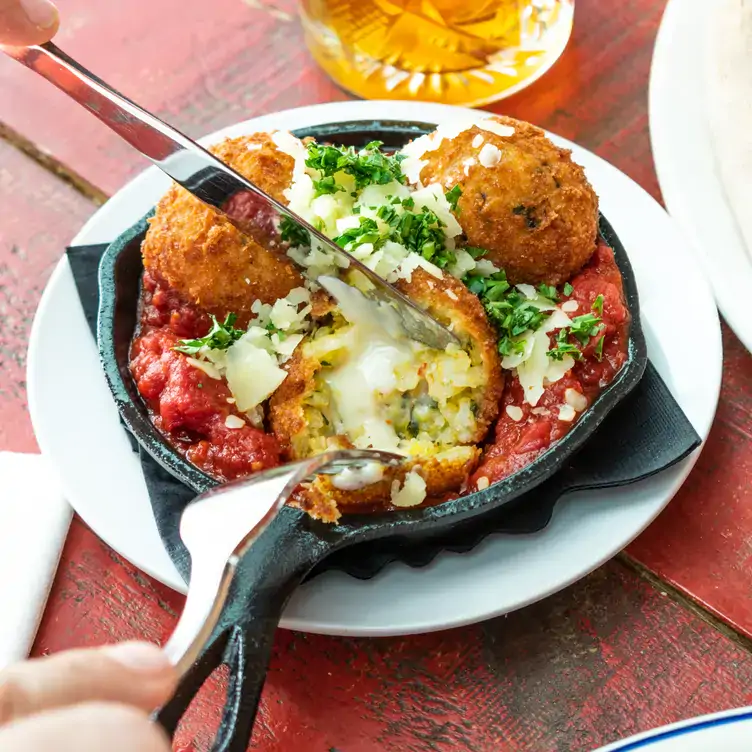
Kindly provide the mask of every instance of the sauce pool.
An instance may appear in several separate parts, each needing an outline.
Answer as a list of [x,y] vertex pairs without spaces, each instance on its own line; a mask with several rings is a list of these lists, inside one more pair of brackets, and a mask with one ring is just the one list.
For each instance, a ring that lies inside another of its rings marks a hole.
[[[577,301],[578,309],[570,314],[574,317],[590,312],[597,297],[603,295],[601,323],[605,326],[582,349],[582,357],[562,379],[545,386],[543,395],[535,406],[526,403],[519,379],[515,376],[508,379],[502,399],[501,410],[494,432],[478,467],[469,480],[466,492],[481,490],[530,464],[571,430],[582,413],[612,381],[627,360],[630,317],[624,296],[623,281],[611,248],[601,240],[590,262],[569,282],[573,288],[570,295],[562,298],[561,303],[571,300]],[[598,352],[598,341],[603,338],[602,352]],[[552,347],[557,330],[550,333]]]
[[[141,317],[141,328],[131,347],[130,369],[139,391],[147,404],[154,424],[177,450],[198,467],[219,480],[227,481],[280,465],[280,448],[276,438],[249,424],[245,416],[235,409],[232,395],[225,381],[215,379],[192,365],[185,355],[173,349],[180,340],[206,336],[211,326],[210,318],[196,307],[186,302],[174,291],[161,284],[145,272],[143,278]],[[242,420],[242,427],[236,428],[226,425],[228,416],[236,416]]]

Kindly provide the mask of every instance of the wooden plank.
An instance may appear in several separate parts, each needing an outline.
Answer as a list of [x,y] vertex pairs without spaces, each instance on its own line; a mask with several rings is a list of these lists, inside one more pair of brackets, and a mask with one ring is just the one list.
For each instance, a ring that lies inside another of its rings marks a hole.
[[93,204],[8,144],[0,140],[0,204],[3,210],[0,225],[0,365],[0,450],[37,451],[26,406],[25,380],[26,354],[32,319],[43,288],[52,269],[64,251],[66,243],[94,208]]
[[[87,0],[68,0],[62,8],[63,21],[58,44],[113,85],[194,137],[250,117],[280,109],[348,98],[315,65],[306,51],[294,1],[228,0],[186,4],[178,0],[113,0],[93,7]],[[572,43],[554,68],[528,90],[492,107],[557,131],[610,159],[654,190],[645,117],[647,78],[652,44],[664,2],[639,0],[615,5],[594,0],[578,0]],[[65,96],[10,60],[0,59],[0,122],[25,136],[99,189],[111,194],[146,164],[125,145]],[[637,133],[626,152],[620,134]]]
[[[268,111],[345,97],[328,79],[314,68],[305,49],[292,1],[286,3],[291,10],[280,12],[262,3],[237,0],[185,3],[180,0],[113,0],[94,6],[86,0],[68,0],[61,9],[63,27],[55,42],[106,81],[194,137]],[[111,194],[147,163],[84,110],[30,71],[22,69],[13,60],[2,58],[0,64],[0,121],[107,193]]]
[[[694,715],[748,703],[752,696],[752,655],[614,561],[584,581],[531,608],[473,627],[413,637],[376,639],[334,638],[279,630],[253,746],[263,752],[286,752],[293,749],[369,752],[379,750],[520,750],[584,752],[620,737]],[[35,654],[140,637],[161,643],[167,638],[183,599],[135,571],[81,525],[73,527],[34,650]],[[178,741],[186,749],[206,750],[217,723],[224,684],[220,679],[202,695],[185,722]]]
[[685,591],[698,602],[748,636],[752,637],[752,584],[749,576],[752,563],[752,381],[752,357],[724,324],[724,371],[722,391],[715,422],[704,450],[692,474],[677,496],[651,527],[628,548],[629,554],[658,575]]

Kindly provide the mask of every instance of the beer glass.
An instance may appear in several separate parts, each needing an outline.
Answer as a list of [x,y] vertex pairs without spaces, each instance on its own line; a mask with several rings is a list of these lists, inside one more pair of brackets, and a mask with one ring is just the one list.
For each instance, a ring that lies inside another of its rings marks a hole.
[[361,97],[375,99],[411,99],[463,105],[480,105],[508,96],[530,84],[550,68],[565,48],[571,32],[575,0],[302,0],[301,14],[307,43],[316,61],[342,87]]

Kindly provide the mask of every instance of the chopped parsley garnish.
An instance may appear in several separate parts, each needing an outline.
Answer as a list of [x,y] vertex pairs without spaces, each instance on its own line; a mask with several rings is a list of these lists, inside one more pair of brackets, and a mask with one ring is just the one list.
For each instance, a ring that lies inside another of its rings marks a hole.
[[465,246],[463,250],[470,254],[472,258],[476,260],[486,255],[488,250],[473,246]]
[[363,244],[370,243],[377,245],[383,243],[383,239],[379,232],[377,223],[374,219],[363,217],[359,217],[359,226],[347,230],[341,235],[334,238],[334,242],[342,248],[347,248],[349,245],[351,249]]
[[583,346],[587,345],[591,337],[596,335],[605,326],[600,322],[600,318],[594,314],[589,313],[572,318],[572,324],[569,330],[572,335],[580,341]]
[[377,210],[377,216],[391,226],[396,227],[399,222],[400,217],[393,206],[385,205],[380,205]]
[[558,302],[558,296],[556,286],[548,285],[541,283],[538,288],[538,291],[541,296],[553,302]]
[[333,194],[341,191],[345,191],[344,187],[336,183],[333,176],[327,176],[319,180],[314,180],[313,183],[315,191],[315,198],[322,195]]
[[469,290],[478,296],[483,304],[489,319],[499,334],[498,351],[503,356],[523,352],[524,342],[515,339],[526,331],[538,329],[548,314],[534,305],[523,295],[511,286],[503,270],[486,277],[471,273],[465,276],[462,280]]
[[571,295],[574,289],[572,285],[568,282],[564,284],[563,288],[563,292],[564,296],[568,296],[567,297]]
[[457,205],[458,201],[462,194],[461,186],[457,184],[449,191],[445,193],[445,197],[450,206],[452,211],[457,211]]
[[603,349],[605,338],[604,334],[598,341],[594,350],[595,358],[601,363],[603,356]]
[[592,305],[592,310],[596,312],[600,316],[602,316],[603,312],[604,296],[600,293],[595,299]]
[[547,352],[548,357],[560,362],[568,354],[576,360],[582,359],[582,352],[574,345],[568,341],[569,331],[567,328],[561,328],[557,334],[555,346]]
[[285,331],[279,328],[270,321],[265,325],[266,331],[273,335],[276,334],[280,340],[284,340],[287,336]]
[[[571,336],[578,340],[582,346],[587,346],[591,337],[595,336],[605,328],[599,316],[591,313],[572,318],[571,326],[560,329],[557,335],[555,346],[547,352],[548,357],[561,361],[565,355],[569,355],[578,360],[582,358],[582,351],[568,340]],[[600,361],[602,359],[603,343],[604,337],[602,336],[594,348],[595,357]]]
[[310,246],[310,240],[309,234],[303,227],[293,220],[286,216],[280,218],[279,232],[280,230],[280,237],[283,242],[287,242],[292,246]]
[[237,317],[235,313],[229,313],[221,324],[213,315],[209,314],[213,325],[207,335],[201,338],[185,340],[180,340],[180,344],[172,349],[189,355],[195,355],[203,348],[222,350],[227,349],[245,334],[245,330],[233,327]]
[[395,180],[402,183],[406,180],[399,164],[406,158],[403,154],[389,155],[380,151],[383,142],[371,141],[364,149],[357,151],[352,147],[337,147],[312,143],[308,145],[308,156],[305,162],[307,167],[320,171],[322,178],[330,177],[341,171],[354,177],[356,190],[360,190],[368,185],[375,184],[386,184]]
[[410,251],[417,253],[438,267],[443,268],[455,261],[455,254],[446,248],[446,239],[443,229],[444,223],[438,218],[436,214],[424,206],[420,213],[406,212],[390,222],[393,230],[389,239],[402,244]]
[[471,272],[464,277],[462,281],[471,292],[480,298],[482,302],[495,301],[503,299],[504,295],[511,287],[503,270],[487,276],[478,275]]

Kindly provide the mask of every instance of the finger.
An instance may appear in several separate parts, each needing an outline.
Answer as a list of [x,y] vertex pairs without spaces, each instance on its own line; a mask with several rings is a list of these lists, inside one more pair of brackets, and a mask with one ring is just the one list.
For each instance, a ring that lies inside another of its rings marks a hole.
[[150,721],[144,712],[125,706],[94,703],[45,712],[36,716],[18,721],[0,729],[0,749],[28,752],[103,752],[170,752],[171,746],[162,729]]
[[163,652],[156,646],[145,643],[124,643],[113,647],[63,652],[47,658],[36,659],[15,665],[0,674],[0,724],[58,707],[91,701],[117,702],[150,711],[166,701],[173,693],[177,680],[176,673]]
[[53,3],[48,0],[0,0],[0,44],[12,46],[25,46],[41,44],[50,40],[58,30],[59,24],[59,17],[57,9]]

